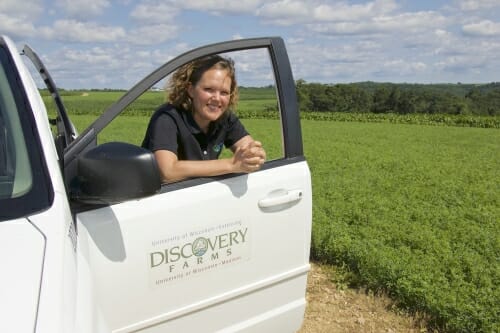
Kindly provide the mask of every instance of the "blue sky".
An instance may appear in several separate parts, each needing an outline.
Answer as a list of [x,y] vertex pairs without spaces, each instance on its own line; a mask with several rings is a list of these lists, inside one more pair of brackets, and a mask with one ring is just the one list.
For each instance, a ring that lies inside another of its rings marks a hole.
[[26,43],[36,50],[46,64],[58,86],[69,89],[86,88],[128,88],[164,62],[185,51],[205,44],[240,38],[271,36],[282,36],[286,43],[295,78],[310,82],[337,83],[364,81],[426,83],[444,82],[485,83],[500,80],[500,0],[390,0],[352,1],[314,0],[303,1],[289,0],[114,0],[1,0],[0,5],[0,33],[9,36],[20,48]]

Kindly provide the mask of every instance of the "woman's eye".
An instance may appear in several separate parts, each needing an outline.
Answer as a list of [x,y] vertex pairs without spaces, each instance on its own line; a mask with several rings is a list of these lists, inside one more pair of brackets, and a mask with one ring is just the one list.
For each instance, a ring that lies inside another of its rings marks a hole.
[[219,92],[220,96],[224,97],[228,97],[230,96],[230,92],[228,91],[220,91],[216,89],[212,88],[204,88],[203,91],[210,94],[214,94],[218,92]]

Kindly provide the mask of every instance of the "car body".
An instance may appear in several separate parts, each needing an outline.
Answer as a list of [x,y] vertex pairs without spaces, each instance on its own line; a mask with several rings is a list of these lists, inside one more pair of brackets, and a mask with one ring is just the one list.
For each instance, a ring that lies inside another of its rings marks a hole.
[[[163,65],[133,87],[78,136],[50,76],[36,54],[27,46],[20,55],[11,39],[0,37],[0,261],[2,268],[0,279],[0,332],[294,332],[300,328],[304,313],[311,230],[312,200],[310,173],[303,151],[300,123],[294,80],[283,40],[276,37],[237,40],[209,45],[185,53]],[[265,163],[261,170],[254,173],[192,179],[166,185],[161,183],[153,154],[140,147],[124,142],[97,143],[97,137],[126,107],[176,68],[200,56],[231,51],[258,48],[269,53],[273,68],[279,104],[283,157]],[[29,57],[47,84],[58,108],[57,133],[53,134],[45,105],[23,56]]]

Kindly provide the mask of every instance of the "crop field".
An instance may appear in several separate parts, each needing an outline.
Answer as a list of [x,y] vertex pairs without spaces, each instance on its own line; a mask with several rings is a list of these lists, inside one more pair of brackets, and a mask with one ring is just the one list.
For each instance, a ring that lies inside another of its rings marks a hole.
[[[433,326],[444,332],[500,332],[500,129],[486,128],[418,125],[393,122],[338,121],[302,119],[302,126],[306,157],[311,169],[313,184],[313,228],[312,251],[313,259],[339,266],[349,275],[351,284],[389,293],[403,308],[425,315]],[[101,141],[121,140],[140,144],[151,111],[162,102],[162,94],[152,94],[135,104],[128,116],[119,117],[102,135]],[[81,131],[121,94],[112,92],[101,92],[94,97],[92,93],[87,97],[89,106],[84,107],[78,96],[64,96],[63,99],[77,128]],[[243,121],[253,136],[263,142],[270,158],[278,158],[282,152],[278,120],[250,116]],[[273,96],[254,96],[250,93],[241,101],[243,114],[254,107],[273,109]]]
[[342,266],[356,274],[354,282],[375,290],[387,290],[403,307],[431,315],[432,324],[452,332],[498,332],[500,327],[500,226],[500,131],[488,129],[385,124],[320,122],[304,122],[305,149],[313,176],[314,202],[313,254],[316,259]]

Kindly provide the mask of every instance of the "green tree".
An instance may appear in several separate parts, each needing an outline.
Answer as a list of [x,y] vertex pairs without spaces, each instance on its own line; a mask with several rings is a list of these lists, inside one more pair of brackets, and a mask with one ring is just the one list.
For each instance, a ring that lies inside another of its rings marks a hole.
[[297,97],[299,105],[299,109],[303,111],[307,111],[311,110],[312,106],[312,103],[309,97],[306,80],[300,79],[296,81],[296,85]]
[[374,113],[386,113],[391,112],[391,110],[388,104],[389,97],[391,92],[386,87],[382,86],[382,87],[376,89],[373,95],[372,101],[371,111]]

